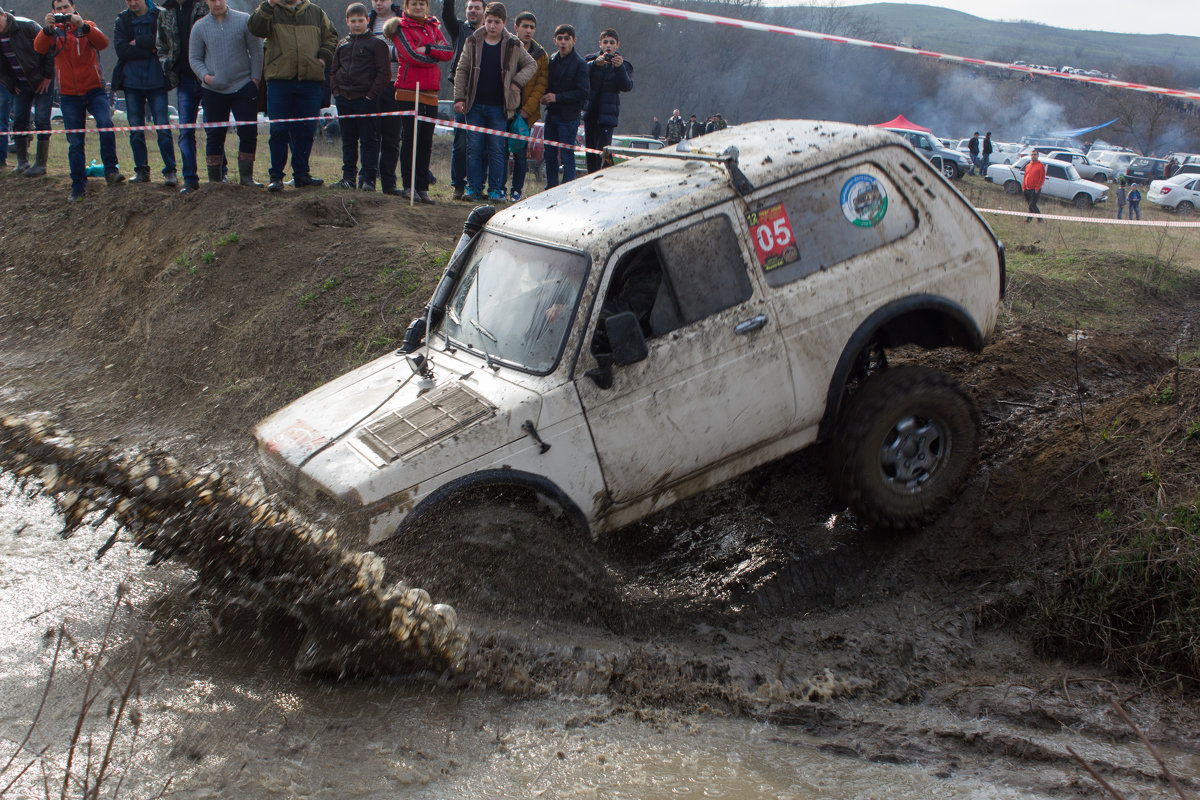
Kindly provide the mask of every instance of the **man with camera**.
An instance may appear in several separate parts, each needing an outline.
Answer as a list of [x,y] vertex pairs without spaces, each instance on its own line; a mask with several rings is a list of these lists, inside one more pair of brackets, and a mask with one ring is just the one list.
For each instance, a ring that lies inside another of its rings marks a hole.
[[79,15],[72,0],[53,0],[53,12],[44,17],[44,28],[35,36],[34,47],[39,54],[54,56],[64,126],[67,131],[68,157],[72,184],[70,198],[72,202],[80,200],[86,190],[85,135],[86,115],[90,113],[102,130],[99,134],[100,151],[107,183],[118,184],[125,180],[118,167],[109,98],[102,81],[98,53],[109,45],[108,39],[97,26]]
[[[11,96],[17,163],[13,173],[34,177],[45,174],[49,147],[49,133],[39,133],[37,141],[36,165],[30,165],[28,156],[31,136],[21,132],[31,130],[31,116],[38,131],[49,131],[50,123],[54,61],[52,56],[38,53],[34,48],[34,42],[40,27],[31,20],[18,18],[0,7],[0,87]],[[3,108],[4,117],[0,135],[7,139],[7,108]]]
[[[584,119],[585,131],[585,144],[590,149],[600,150],[611,144],[613,130],[617,127],[620,107],[619,94],[633,89],[632,65],[624,59],[619,50],[619,39],[616,30],[610,28],[602,31],[599,40],[599,52],[586,56],[590,79],[590,99]],[[589,174],[602,168],[602,156],[589,152],[586,157]]]

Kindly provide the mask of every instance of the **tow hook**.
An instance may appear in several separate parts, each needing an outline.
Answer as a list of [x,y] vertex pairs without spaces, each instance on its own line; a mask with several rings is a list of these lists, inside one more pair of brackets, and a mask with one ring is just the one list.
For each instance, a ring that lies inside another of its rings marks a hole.
[[538,445],[540,449],[540,454],[545,454],[551,447],[551,445],[543,441],[540,437],[534,424],[531,420],[527,420],[522,424],[521,429],[531,437]]

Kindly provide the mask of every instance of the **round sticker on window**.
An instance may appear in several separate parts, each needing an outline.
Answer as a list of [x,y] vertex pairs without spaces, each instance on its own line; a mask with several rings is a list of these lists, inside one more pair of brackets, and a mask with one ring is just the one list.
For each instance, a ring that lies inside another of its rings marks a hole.
[[844,184],[841,193],[841,207],[846,218],[853,224],[860,227],[871,227],[877,224],[885,217],[888,201],[885,187],[872,175],[860,174],[852,177]]

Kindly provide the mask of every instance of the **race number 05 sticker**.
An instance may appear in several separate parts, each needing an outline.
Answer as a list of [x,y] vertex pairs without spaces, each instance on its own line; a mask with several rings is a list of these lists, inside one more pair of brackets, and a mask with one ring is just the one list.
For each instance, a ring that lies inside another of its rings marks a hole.
[[763,209],[748,213],[747,218],[758,258],[764,271],[769,271],[799,259],[799,252],[795,237],[783,202]]

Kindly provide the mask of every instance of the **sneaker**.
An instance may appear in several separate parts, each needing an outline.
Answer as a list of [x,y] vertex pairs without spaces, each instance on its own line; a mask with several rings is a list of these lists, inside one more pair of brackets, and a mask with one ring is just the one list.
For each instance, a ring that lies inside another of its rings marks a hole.
[[149,167],[136,167],[134,176],[130,180],[131,183],[150,183],[150,172]]
[[178,185],[179,181],[177,173],[173,172],[169,172],[164,175],[163,184],[169,187],[173,187]]
[[488,193],[488,201],[494,203],[504,203],[506,200],[504,191],[494,190]]
[[281,179],[272,179],[267,186],[267,191],[275,193],[276,192],[281,192],[285,186]]
[[337,189],[347,189],[352,190],[356,188],[353,182],[344,178],[333,184],[332,184],[330,188]]
[[453,200],[462,200],[464,195],[465,188],[460,186],[455,186],[453,192]]
[[361,191],[374,193],[376,189],[375,181],[371,180],[367,181],[360,181],[357,188]]
[[382,188],[381,192],[385,195],[392,196],[405,196],[402,190],[394,186]]
[[180,191],[180,194],[189,194],[198,191],[199,187],[198,182],[185,181]]
[[512,190],[510,195],[509,202],[514,203],[518,203],[521,199],[521,192],[516,190]]
[[477,202],[481,200],[481,195],[474,190],[468,188],[462,192],[461,197],[456,193],[456,199],[460,199],[465,202]]
[[120,184],[126,180],[125,176],[117,170],[110,170],[105,173],[105,180],[110,185]]
[[433,200],[426,191],[418,191],[415,196],[416,202],[433,205],[437,202]]
[[322,186],[324,183],[323,179],[313,177],[310,175],[308,176],[295,176],[292,182],[295,188],[316,187]]

